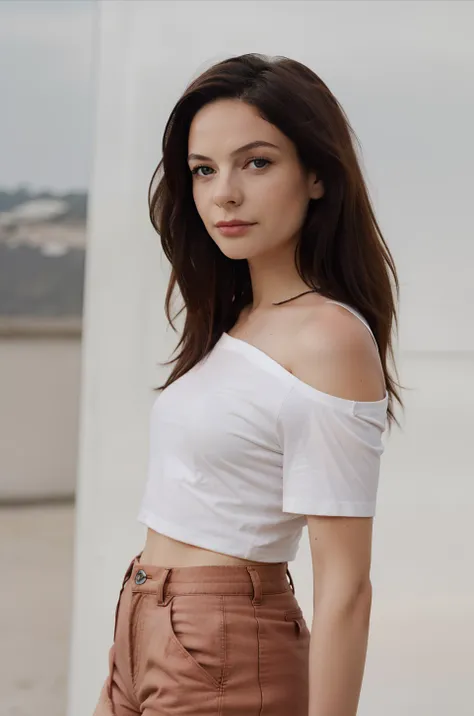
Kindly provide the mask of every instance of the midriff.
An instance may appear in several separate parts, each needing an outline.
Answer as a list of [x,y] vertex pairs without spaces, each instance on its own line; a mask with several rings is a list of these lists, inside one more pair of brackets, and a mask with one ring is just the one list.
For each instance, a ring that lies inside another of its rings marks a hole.
[[237,565],[260,565],[265,563],[252,561],[216,552],[182,542],[172,539],[149,528],[144,549],[140,559],[142,563],[168,568],[191,566]]

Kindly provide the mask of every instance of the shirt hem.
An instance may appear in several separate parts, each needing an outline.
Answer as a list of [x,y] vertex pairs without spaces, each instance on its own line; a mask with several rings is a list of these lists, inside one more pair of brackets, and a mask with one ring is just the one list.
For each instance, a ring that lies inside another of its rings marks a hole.
[[146,510],[141,510],[138,515],[138,521],[148,527],[159,533],[176,540],[190,545],[217,552],[242,559],[272,563],[291,562],[296,557],[274,559],[269,555],[265,555],[265,550],[260,550],[250,543],[247,543],[244,552],[237,552],[234,547],[227,546],[227,543],[220,545],[220,549],[216,549],[216,543],[201,534],[197,535],[177,524],[166,520]]
[[329,501],[312,504],[306,500],[302,500],[298,499],[286,499],[283,503],[283,512],[293,514],[329,516],[343,516],[366,517],[371,517],[375,516],[376,508],[376,502],[367,502]]

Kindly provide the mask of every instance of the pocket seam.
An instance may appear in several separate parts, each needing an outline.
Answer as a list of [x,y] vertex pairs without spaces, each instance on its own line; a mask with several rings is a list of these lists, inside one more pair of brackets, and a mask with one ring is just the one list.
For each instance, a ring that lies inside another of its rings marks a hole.
[[[199,672],[200,674],[204,675],[214,688],[218,690],[222,690],[222,683],[216,680],[187,650],[175,634],[172,619],[172,607],[174,599],[174,595],[166,607],[167,609],[167,622],[169,629],[170,637],[173,643],[178,647],[180,651]],[[222,655],[221,657],[221,675],[222,673]]]
[[285,611],[285,620],[289,621],[294,619],[301,618],[303,617],[303,613],[301,608],[296,608],[294,609]]
[[299,638],[304,629],[305,625],[304,615],[302,611],[301,607],[299,607],[294,609],[286,611],[285,614],[285,619],[288,621],[293,621],[297,629]]
[[131,616],[130,645],[130,670],[132,678],[132,684],[135,691],[137,687],[136,679],[137,680],[141,647],[141,636],[143,629],[143,619],[141,619],[143,608],[145,595],[143,593],[137,600],[135,607]]

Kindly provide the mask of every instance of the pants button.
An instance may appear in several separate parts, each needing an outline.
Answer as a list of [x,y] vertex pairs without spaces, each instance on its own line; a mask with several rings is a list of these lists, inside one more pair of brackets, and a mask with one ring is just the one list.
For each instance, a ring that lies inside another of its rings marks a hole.
[[145,583],[147,579],[147,576],[145,571],[141,569],[137,572],[137,573],[135,577],[135,582],[137,585],[141,585]]

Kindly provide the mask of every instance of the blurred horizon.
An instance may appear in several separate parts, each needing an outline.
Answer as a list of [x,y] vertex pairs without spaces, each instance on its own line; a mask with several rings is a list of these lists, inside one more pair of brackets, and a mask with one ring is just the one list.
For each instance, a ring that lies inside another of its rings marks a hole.
[[61,196],[71,194],[84,194],[89,192],[88,187],[84,186],[74,185],[57,188],[45,185],[41,186],[25,181],[24,181],[13,184],[0,184],[0,194],[19,194],[22,192],[28,193],[32,195],[50,195]]

